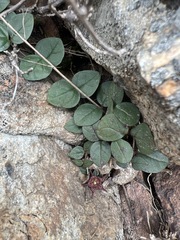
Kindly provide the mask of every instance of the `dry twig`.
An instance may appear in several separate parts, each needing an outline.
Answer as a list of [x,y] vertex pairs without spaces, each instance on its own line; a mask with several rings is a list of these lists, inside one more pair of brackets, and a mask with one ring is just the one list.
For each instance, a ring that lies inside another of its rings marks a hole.
[[[94,39],[98,44],[100,46],[110,54],[116,55],[118,56],[122,56],[126,51],[125,49],[117,50],[113,48],[104,42],[104,40],[102,40],[94,30],[94,28],[89,21],[88,21],[86,12],[83,7],[83,11],[82,12],[80,7],[79,9],[77,3],[73,0],[67,0],[65,1],[71,5],[74,12],[77,17],[89,32]],[[77,25],[76,22],[75,25]]]

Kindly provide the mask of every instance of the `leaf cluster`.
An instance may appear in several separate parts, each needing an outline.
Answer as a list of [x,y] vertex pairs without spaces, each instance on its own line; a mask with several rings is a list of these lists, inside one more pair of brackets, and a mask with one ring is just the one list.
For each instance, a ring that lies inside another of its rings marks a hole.
[[[34,18],[32,14],[28,13],[21,13],[17,14],[14,12],[10,13],[4,19],[20,34],[23,38],[27,40],[30,36],[32,32],[34,25]],[[6,26],[4,22],[0,21],[0,52],[3,51],[7,50],[9,48],[11,44],[19,44],[23,43],[23,40],[18,36],[10,29]],[[1,12],[9,5],[10,1],[8,0],[2,0],[0,6],[0,12]]]
[[[48,101],[52,104],[56,106],[66,107],[71,108],[77,106],[71,119],[65,124],[65,129],[71,132],[84,135],[85,141],[83,145],[74,147],[69,154],[75,164],[84,172],[86,168],[93,164],[99,167],[101,167],[109,162],[113,158],[120,167],[127,167],[130,162],[132,163],[132,167],[137,170],[141,170],[150,173],[155,173],[160,171],[166,167],[168,163],[168,158],[158,151],[156,150],[152,133],[146,123],[139,123],[140,117],[139,109],[133,104],[129,102],[123,102],[124,90],[111,81],[107,81],[100,84],[100,75],[95,71],[82,71],[75,74],[73,80],[80,89],[83,85],[83,90],[89,96],[93,96],[101,106],[101,109],[89,103],[82,103],[80,94],[70,86],[64,92],[62,85],[64,85],[65,81],[61,80],[57,83],[53,84],[48,93]],[[74,96],[71,98],[68,96]]]

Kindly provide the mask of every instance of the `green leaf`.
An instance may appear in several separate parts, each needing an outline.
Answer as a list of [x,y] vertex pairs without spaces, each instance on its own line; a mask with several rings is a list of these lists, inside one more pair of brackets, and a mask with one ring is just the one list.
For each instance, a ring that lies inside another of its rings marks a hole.
[[[17,14],[10,18],[9,21],[10,25],[25,39],[27,40],[30,36],[32,32],[34,25],[34,18],[32,14],[28,13],[20,13],[22,14]],[[16,44],[20,44],[23,43],[23,40],[16,35],[12,30],[9,30],[11,38],[11,41]]]
[[108,107],[109,103],[109,101],[113,100],[116,104],[118,104],[122,101],[124,94],[124,90],[117,85],[113,82],[112,81],[108,81],[101,84],[97,94],[97,100],[99,103],[100,104],[105,107]]
[[84,104],[79,106],[74,113],[74,121],[76,125],[81,126],[86,126],[91,125],[98,121],[101,117],[103,112],[102,113],[102,109],[99,108],[92,104],[86,103]]
[[137,126],[131,129],[130,133],[134,138],[135,140],[139,151],[144,154],[148,154],[152,153],[155,149],[154,139],[150,129],[146,123],[142,123]]
[[116,104],[120,104],[121,103],[124,96],[124,92],[123,88],[119,87],[118,85],[113,82],[111,82],[110,90],[109,91],[109,95]]
[[114,103],[112,99],[110,97],[108,103],[108,104],[106,112],[106,114],[110,114],[114,112]]
[[[47,65],[47,64],[40,56],[36,55],[27,55],[21,60],[20,65],[20,69],[24,72],[29,72],[24,74],[23,73],[23,77],[28,80],[34,81],[35,80],[41,80],[45,78],[51,74],[52,68],[48,66]],[[30,71],[28,71],[32,68],[34,70]]]
[[0,12],[1,12],[9,5],[10,1],[11,0],[1,0],[0,7]]
[[97,126],[98,122],[93,125],[89,126],[84,126],[82,127],[82,131],[86,139],[92,142],[98,141],[99,139],[96,133]]
[[90,70],[83,70],[85,71],[81,71],[75,74],[72,80],[73,83],[88,96],[94,95],[93,94],[96,90],[99,85],[101,75],[96,71]]
[[111,82],[112,81],[108,81],[103,83],[102,83],[99,88],[97,94],[97,100],[99,104],[105,107],[109,106],[108,105],[108,93],[110,88]]
[[139,153],[135,156],[133,157],[132,162],[132,167],[136,170],[145,171],[143,172],[152,173],[157,173],[163,170],[167,166],[169,161],[167,157],[160,152],[158,151],[154,151],[154,152],[148,155],[146,155]]
[[85,168],[86,168],[90,167],[93,163],[93,161],[86,159],[83,161],[83,163],[82,167]]
[[128,129],[116,118],[114,114],[107,114],[101,119],[98,125],[96,132],[99,138],[105,141],[115,141],[123,137],[128,131]]
[[114,113],[119,120],[124,124],[129,126],[133,126],[137,124],[139,122],[140,114],[139,110],[138,109],[134,104],[128,102],[124,102],[117,105],[116,106],[114,110]]
[[73,133],[78,134],[82,133],[82,128],[76,125],[74,122],[73,118],[71,119],[65,124],[64,128],[68,131]]
[[102,141],[98,141],[98,142],[93,143],[90,149],[90,155],[91,159],[98,167],[102,167],[104,165],[109,161],[111,156],[111,152],[110,145],[106,142]]
[[56,66],[60,64],[64,56],[64,47],[63,43],[60,38],[50,37],[49,38],[45,38],[39,41],[36,46],[36,50],[37,50],[48,60],[54,65]]
[[120,163],[125,164],[130,162],[133,156],[133,150],[131,146],[128,142],[121,139],[117,141],[111,143],[111,151],[113,156],[119,164]]
[[89,154],[90,153],[90,149],[93,143],[94,142],[88,141],[86,141],[83,146],[85,153]]
[[[48,96],[47,101],[51,104],[57,107],[70,108],[71,108],[77,105],[80,99],[80,95],[78,91],[71,86],[67,81],[63,79],[64,80],[59,80],[59,81],[54,83],[51,87],[48,92]],[[77,125],[76,122],[75,124]]]
[[122,168],[127,168],[129,164],[130,163],[124,163],[116,162],[117,165]]
[[82,167],[79,167],[80,170],[82,174],[87,175],[87,169]]
[[84,151],[83,147],[79,146],[77,146],[73,148],[68,155],[69,155],[70,158],[77,159],[81,159],[84,155]]
[[15,12],[11,12],[7,14],[5,18],[7,22],[10,22],[10,19],[17,15]]
[[83,164],[83,160],[77,159],[72,159],[72,161],[76,166],[81,167]]
[[10,45],[9,36],[6,26],[2,23],[0,23],[0,52],[4,51],[9,48]]

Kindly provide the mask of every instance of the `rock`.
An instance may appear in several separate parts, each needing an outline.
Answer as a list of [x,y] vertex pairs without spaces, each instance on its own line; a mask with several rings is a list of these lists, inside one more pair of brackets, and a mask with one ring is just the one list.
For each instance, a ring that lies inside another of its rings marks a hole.
[[180,47],[179,22],[180,11],[178,9],[179,5],[179,1],[163,1],[157,0],[147,1],[117,0],[103,1],[92,1],[93,11],[90,20],[98,36],[107,44],[117,50],[126,49],[126,53],[121,56],[115,56],[111,54],[104,53],[102,47],[98,45],[83,25],[79,26],[83,36],[95,47],[102,51],[96,51],[84,42],[78,33],[75,26],[71,26],[71,31],[80,45],[97,63],[101,65],[114,76],[114,80],[124,87],[128,95],[131,99],[139,108],[143,116],[144,121],[148,123],[154,135],[157,148],[170,158],[175,164],[180,164],[179,155],[180,157],[180,113],[179,109],[180,101]]
[[75,167],[67,157],[67,150],[62,150],[52,137],[40,136],[11,135],[0,133],[0,173],[0,232],[0,239],[35,239],[39,240],[50,239],[72,239],[76,240],[85,239],[123,239],[123,225],[121,215],[121,206],[115,202],[107,193],[102,191],[96,192],[92,199],[91,194],[86,188],[88,199],[85,198],[85,188],[82,186],[78,176],[79,169]]
[[0,132],[16,135],[23,134],[54,136],[63,141],[70,144],[77,144],[83,139],[82,135],[75,135],[65,130],[64,127],[65,123],[70,119],[72,114],[68,111],[63,110],[65,109],[56,108],[51,105],[47,103],[47,92],[51,85],[47,81],[33,82],[29,82],[19,77],[18,89],[16,93],[15,99],[11,102],[13,94],[16,79],[10,67],[10,64],[7,57],[1,55],[0,58],[1,67],[0,70],[0,86],[1,90],[0,95],[0,104],[2,108],[0,116]]
[[137,176],[138,172],[139,171],[134,170],[130,164],[127,168],[122,168],[117,165],[116,166],[116,173],[114,177],[112,179],[113,182],[119,185],[124,185],[128,183],[133,181],[133,179]]

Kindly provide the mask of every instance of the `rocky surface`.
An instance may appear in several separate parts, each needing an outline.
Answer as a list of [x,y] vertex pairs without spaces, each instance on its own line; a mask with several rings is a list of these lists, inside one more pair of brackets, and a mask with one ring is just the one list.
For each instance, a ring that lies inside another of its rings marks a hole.
[[121,215],[121,208],[107,193],[97,192],[93,199],[87,189],[87,198],[85,195],[85,190],[81,183],[78,175],[79,171],[70,161],[67,157],[67,150],[62,150],[62,146],[51,138],[44,136],[24,136],[18,135],[14,136],[0,133],[0,173],[0,232],[0,239],[34,239],[38,240],[51,239],[96,239],[122,239],[123,233]]
[[[1,54],[0,95],[1,106],[0,161],[0,239],[33,239],[42,240],[47,239],[88,240],[92,239],[103,240],[107,240],[142,239],[156,239],[155,236],[159,236],[159,216],[152,206],[152,197],[146,189],[142,176],[135,171],[133,172],[129,169],[122,171],[112,179],[110,178],[104,182],[104,187],[106,191],[95,191],[93,198],[90,190],[82,186],[83,180],[78,168],[73,165],[68,157],[68,152],[71,147],[69,143],[78,144],[82,137],[73,135],[65,131],[63,127],[66,121],[71,117],[71,113],[54,107],[50,105],[46,102],[46,97],[47,91],[50,85],[47,81],[35,82],[28,82],[21,78],[19,78],[18,88],[14,99],[12,99],[16,78],[7,57]],[[171,217],[172,211],[177,214],[178,201],[175,201],[175,196],[174,194],[167,206],[165,203],[163,211],[167,212],[168,219],[171,229],[171,233],[176,234],[179,227],[179,222],[177,217]],[[165,196],[161,190],[161,184],[165,190],[161,177],[158,181],[158,190],[164,204]],[[178,174],[172,175],[171,182],[176,183]],[[173,210],[169,211],[170,204],[174,204]],[[125,184],[129,182],[126,186],[122,187],[118,184]],[[178,192],[178,183],[175,191]]]
[[1,90],[0,95],[0,104],[1,108],[0,113],[0,131],[6,133],[14,135],[24,134],[39,135],[43,135],[57,137],[61,140],[67,143],[72,144],[77,143],[82,140],[82,136],[75,135],[70,133],[64,129],[64,125],[71,117],[71,112],[65,111],[62,109],[53,107],[47,103],[47,92],[51,85],[48,81],[34,82],[29,82],[19,77],[19,81],[15,99],[12,101],[16,78],[7,57],[0,55],[0,73],[1,77],[0,82],[0,86]]
[[[82,180],[78,169],[72,164],[67,156],[71,144],[78,144],[83,136],[76,136],[65,131],[63,127],[70,117],[71,113],[47,104],[46,95],[50,85],[49,81],[33,82],[28,82],[20,77],[16,97],[12,100],[14,88],[17,79],[6,56],[1,54],[0,59],[0,174],[0,239],[34,239],[41,240],[60,239],[87,240],[94,239],[98,240],[151,239],[177,239],[179,235],[179,203],[178,199],[179,185],[179,170],[174,164],[170,165],[172,176],[165,172],[153,176],[154,196],[160,199],[160,209],[154,209],[152,202],[154,198],[147,188],[140,172],[134,180],[137,171],[125,186],[119,186],[124,178],[120,174],[118,179],[114,178],[114,182],[109,179],[104,184],[105,191],[96,191],[93,198],[91,192],[82,186]],[[153,130],[157,146],[175,162],[179,163],[179,113],[178,109],[179,99],[178,51],[179,37],[177,30],[179,26],[179,12],[175,1],[168,7],[167,1],[114,1],[94,1],[94,11],[91,21],[99,35],[115,48],[125,47],[130,52],[121,58],[97,53],[92,51],[76,36],[82,47],[99,63],[111,72],[114,76],[114,80],[124,86],[128,94],[140,109],[145,120]],[[169,227],[170,233],[163,238],[160,232],[166,233]],[[93,41],[86,32],[86,37]],[[167,218],[161,220],[162,216]]]
[[96,51],[92,48],[83,40],[74,27],[74,31],[72,26],[71,31],[72,33],[76,32],[75,37],[81,46],[94,60],[105,68],[114,75],[114,80],[126,89],[127,93],[135,104],[139,107],[144,119],[149,125],[154,134],[155,140],[158,148],[174,162],[180,164],[179,156],[180,156],[180,95],[180,35],[179,33],[180,19],[179,1],[162,1],[158,0],[144,1],[124,0],[120,1],[117,0],[93,1],[94,10],[90,19],[95,31],[104,42],[118,51],[123,48],[127,50],[123,56],[115,56],[111,54],[103,53],[103,49],[95,41],[83,25],[80,28],[83,35],[93,46],[102,50],[102,51]]

